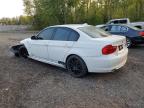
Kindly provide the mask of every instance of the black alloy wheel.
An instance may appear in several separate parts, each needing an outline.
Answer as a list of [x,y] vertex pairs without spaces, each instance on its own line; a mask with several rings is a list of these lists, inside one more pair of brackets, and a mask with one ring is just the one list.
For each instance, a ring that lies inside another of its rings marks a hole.
[[19,55],[22,57],[27,58],[28,57],[28,53],[27,49],[23,46],[22,45],[19,49]]
[[70,56],[67,60],[66,65],[66,66],[68,70],[69,73],[70,71],[71,76],[78,78],[83,77],[88,73],[87,67],[84,61],[79,57],[75,55]]

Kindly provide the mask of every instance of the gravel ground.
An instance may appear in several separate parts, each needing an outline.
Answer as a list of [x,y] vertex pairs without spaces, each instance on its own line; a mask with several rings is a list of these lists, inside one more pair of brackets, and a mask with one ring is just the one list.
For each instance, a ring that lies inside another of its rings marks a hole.
[[90,74],[84,78],[80,79],[71,77],[64,69],[59,68],[46,64],[29,59],[18,58],[14,57],[12,53],[9,51],[9,47],[17,43],[21,40],[27,37],[32,35],[34,33],[20,33],[14,32],[16,33],[0,33],[0,108],[144,108],[144,46],[138,46],[129,50],[129,55],[127,64],[122,68],[116,72],[112,73],[104,74]]

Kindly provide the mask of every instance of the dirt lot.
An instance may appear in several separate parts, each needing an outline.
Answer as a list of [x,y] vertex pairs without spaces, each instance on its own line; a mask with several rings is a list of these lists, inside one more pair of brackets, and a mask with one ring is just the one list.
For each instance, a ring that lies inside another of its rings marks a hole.
[[32,26],[28,25],[0,25],[0,32],[5,31],[23,31],[27,30]]
[[22,39],[32,35],[34,33],[26,33],[0,33],[0,108],[144,108],[144,46],[138,46],[129,50],[129,55],[127,64],[123,68],[118,71],[114,73],[104,74],[90,74],[86,77],[81,79],[74,78],[69,75],[64,69],[59,68],[46,64],[29,59],[18,58],[14,57],[12,53],[9,51],[9,47],[15,44]]

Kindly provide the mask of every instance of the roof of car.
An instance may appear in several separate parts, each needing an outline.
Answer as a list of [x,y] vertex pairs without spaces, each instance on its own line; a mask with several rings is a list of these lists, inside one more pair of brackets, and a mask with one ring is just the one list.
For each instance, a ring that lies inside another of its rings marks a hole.
[[128,18],[122,18],[118,19],[112,19],[109,21],[120,20],[128,20]]
[[65,27],[77,29],[78,28],[88,26],[88,24],[84,23],[86,24],[70,24],[60,25],[50,26],[53,27]]

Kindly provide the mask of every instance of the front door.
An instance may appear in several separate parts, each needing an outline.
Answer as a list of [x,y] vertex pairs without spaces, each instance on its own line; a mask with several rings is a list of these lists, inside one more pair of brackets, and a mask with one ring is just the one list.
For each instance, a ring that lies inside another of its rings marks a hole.
[[37,35],[38,39],[32,40],[32,38],[29,44],[31,45],[29,45],[30,47],[30,56],[33,57],[41,59],[48,60],[49,59],[48,52],[48,47],[49,41],[51,38],[54,31],[54,28],[48,28],[43,30]]

